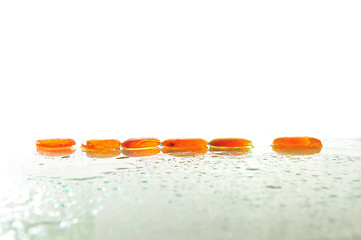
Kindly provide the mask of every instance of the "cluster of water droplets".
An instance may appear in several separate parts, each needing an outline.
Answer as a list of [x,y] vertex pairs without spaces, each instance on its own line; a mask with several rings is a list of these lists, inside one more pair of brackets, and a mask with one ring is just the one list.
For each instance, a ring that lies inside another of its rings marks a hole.
[[0,234],[18,239],[115,239],[121,236],[126,239],[239,239],[242,235],[249,239],[312,239],[332,237],[349,238],[361,236],[361,175],[358,171],[361,167],[361,148],[325,148],[320,154],[299,156],[279,155],[267,147],[254,149],[251,153],[240,155],[221,152],[209,152],[204,155],[179,157],[163,154],[150,157],[129,158],[125,156],[106,159],[90,158],[79,152],[67,157],[47,157],[35,155],[13,173],[13,191],[7,193],[0,201]]

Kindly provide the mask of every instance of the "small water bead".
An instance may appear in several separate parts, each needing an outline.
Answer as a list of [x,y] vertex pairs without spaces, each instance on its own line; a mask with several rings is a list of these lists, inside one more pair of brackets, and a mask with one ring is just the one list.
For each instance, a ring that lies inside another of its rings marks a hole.
[[281,189],[282,187],[281,186],[273,185],[267,185],[266,188],[273,189]]

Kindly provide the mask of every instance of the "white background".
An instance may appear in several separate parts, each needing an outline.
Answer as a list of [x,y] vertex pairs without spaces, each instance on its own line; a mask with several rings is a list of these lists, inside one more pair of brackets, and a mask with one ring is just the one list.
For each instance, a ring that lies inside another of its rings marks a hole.
[[268,141],[280,136],[347,137],[361,137],[360,97],[361,63],[361,1],[215,1],[209,0],[157,1],[27,1],[1,0],[0,5],[0,64],[1,148],[33,146],[36,139],[43,138],[70,137],[79,141],[89,138],[117,138],[122,141],[128,138],[153,136],[162,139],[176,137],[200,137],[210,140],[216,137],[244,137],[253,140],[255,144],[262,139]]

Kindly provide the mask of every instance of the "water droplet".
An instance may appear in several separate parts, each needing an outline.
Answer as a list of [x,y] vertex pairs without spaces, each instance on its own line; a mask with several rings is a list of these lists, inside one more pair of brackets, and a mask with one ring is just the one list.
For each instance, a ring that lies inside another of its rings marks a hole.
[[272,189],[281,189],[282,187],[281,186],[273,185],[268,185],[265,187]]
[[79,220],[78,218],[74,218],[73,220],[72,218],[72,223],[75,224],[76,224],[80,221]]
[[71,226],[71,222],[65,221],[61,221],[60,224],[60,228],[67,228]]
[[98,214],[99,212],[99,210],[97,209],[93,209],[95,210],[92,210],[88,212],[90,216],[94,216]]

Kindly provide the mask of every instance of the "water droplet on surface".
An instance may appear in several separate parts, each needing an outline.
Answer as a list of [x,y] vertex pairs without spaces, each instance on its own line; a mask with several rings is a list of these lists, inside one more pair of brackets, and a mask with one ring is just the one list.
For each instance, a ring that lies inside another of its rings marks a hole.
[[267,185],[266,188],[273,189],[280,189],[283,187],[276,185]]

